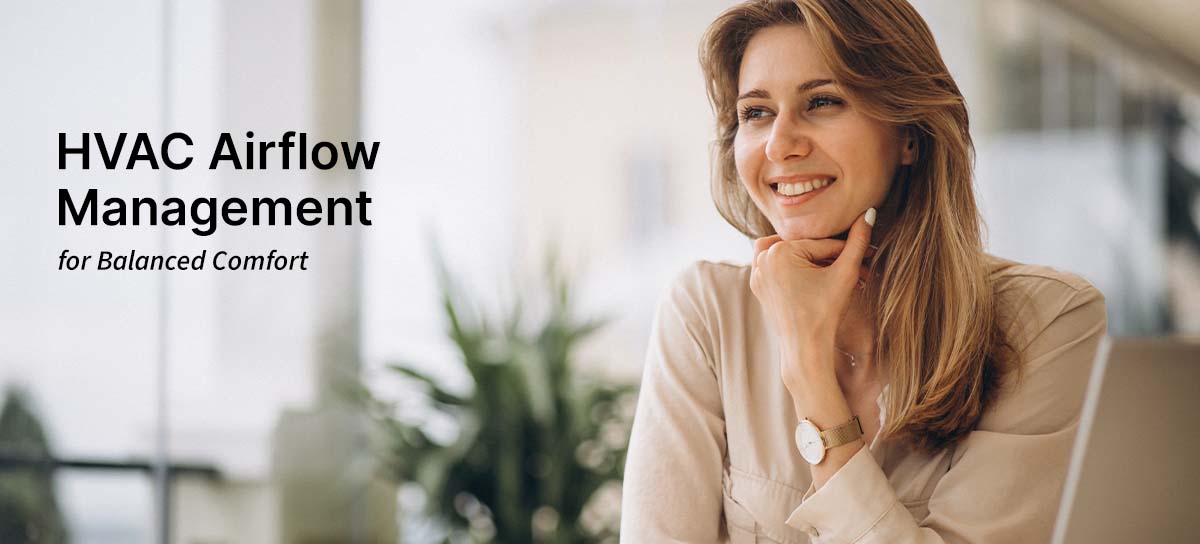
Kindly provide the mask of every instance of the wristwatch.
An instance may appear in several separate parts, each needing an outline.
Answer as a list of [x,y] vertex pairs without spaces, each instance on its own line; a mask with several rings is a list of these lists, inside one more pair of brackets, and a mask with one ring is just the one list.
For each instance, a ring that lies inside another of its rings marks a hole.
[[801,455],[806,461],[813,465],[819,464],[825,458],[826,450],[852,442],[864,434],[858,417],[854,416],[847,422],[822,432],[813,422],[806,418],[797,425],[795,432],[795,441]]

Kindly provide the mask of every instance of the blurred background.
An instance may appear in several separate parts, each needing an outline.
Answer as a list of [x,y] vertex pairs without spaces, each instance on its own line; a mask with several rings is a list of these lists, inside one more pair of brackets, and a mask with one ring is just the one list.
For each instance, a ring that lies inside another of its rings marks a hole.
[[[745,261],[751,245],[715,213],[708,191],[712,122],[696,58],[699,36],[728,2],[700,0],[477,0],[444,4],[381,0],[40,2],[0,0],[0,204],[0,541],[254,543],[259,542],[612,541],[619,518],[619,479],[627,421],[655,305],[674,275],[697,259]],[[993,254],[1078,272],[1105,292],[1113,335],[1200,334],[1200,4],[1187,0],[916,0],[969,104],[978,151],[977,182]],[[220,133],[249,131],[268,141],[291,129],[319,139],[380,141],[379,158],[371,171],[56,170],[57,133],[188,132],[202,158]],[[91,188],[123,196],[305,196],[371,194],[373,227],[228,227],[202,239],[181,228],[57,226],[57,190]],[[309,251],[312,270],[305,272],[66,272],[54,270],[60,250],[164,253]]]

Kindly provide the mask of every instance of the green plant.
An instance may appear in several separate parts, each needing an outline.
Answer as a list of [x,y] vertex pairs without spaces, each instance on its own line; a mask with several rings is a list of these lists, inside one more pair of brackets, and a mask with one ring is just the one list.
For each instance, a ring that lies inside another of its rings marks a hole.
[[[456,422],[457,438],[441,444],[427,433],[428,417],[397,417],[392,405],[368,394],[368,406],[388,431],[388,464],[399,481],[418,483],[426,495],[426,515],[446,528],[442,541],[548,542],[561,543],[616,541],[615,514],[604,520],[593,500],[599,495],[617,496],[623,471],[635,386],[582,378],[573,372],[574,353],[581,341],[601,327],[601,320],[580,320],[573,316],[570,284],[550,257],[539,289],[521,292],[502,318],[495,322],[469,308],[441,258],[436,259],[448,332],[474,385],[473,392],[457,393],[446,389],[439,381],[407,364],[389,365],[389,370],[419,385],[423,407]],[[525,308],[542,309],[542,319],[533,319]]]
[[[49,469],[0,467],[0,542],[24,542],[59,543],[68,541],[68,532],[56,498],[52,473]],[[29,459],[49,459],[52,454],[43,426],[32,408],[27,394],[21,389],[9,386],[5,394],[0,414],[0,458]]]

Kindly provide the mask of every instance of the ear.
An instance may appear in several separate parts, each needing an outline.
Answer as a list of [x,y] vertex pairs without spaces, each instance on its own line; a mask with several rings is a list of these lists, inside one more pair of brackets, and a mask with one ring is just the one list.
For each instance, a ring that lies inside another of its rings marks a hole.
[[905,165],[910,165],[914,164],[918,154],[918,150],[916,132],[911,128],[904,128],[903,135],[900,164]]

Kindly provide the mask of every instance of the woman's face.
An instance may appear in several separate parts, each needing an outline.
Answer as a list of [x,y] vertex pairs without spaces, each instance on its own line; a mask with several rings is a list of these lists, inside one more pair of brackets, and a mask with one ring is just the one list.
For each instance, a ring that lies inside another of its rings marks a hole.
[[739,124],[734,143],[735,164],[740,179],[754,202],[784,240],[828,238],[847,231],[857,217],[869,207],[879,207],[884,201],[898,165],[912,163],[912,154],[897,127],[868,117],[858,111],[833,79],[832,73],[819,54],[807,29],[797,25],[769,27],[758,31],[747,45],[739,71],[737,108]]

